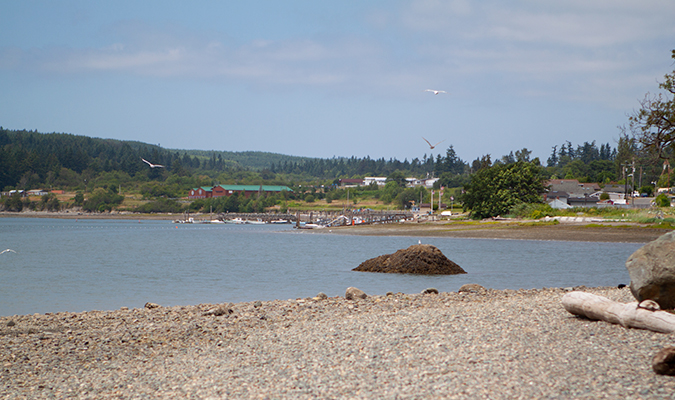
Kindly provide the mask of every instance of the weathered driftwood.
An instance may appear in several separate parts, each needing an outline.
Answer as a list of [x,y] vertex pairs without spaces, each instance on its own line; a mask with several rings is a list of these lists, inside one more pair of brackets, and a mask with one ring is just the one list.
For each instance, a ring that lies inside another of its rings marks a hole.
[[601,320],[631,328],[645,329],[657,332],[668,333],[675,332],[675,315],[664,311],[659,310],[658,304],[650,300],[646,300],[641,303],[634,302],[626,304],[615,302],[604,297],[584,292],[569,292],[563,296],[562,301],[563,306],[568,312],[595,320]]

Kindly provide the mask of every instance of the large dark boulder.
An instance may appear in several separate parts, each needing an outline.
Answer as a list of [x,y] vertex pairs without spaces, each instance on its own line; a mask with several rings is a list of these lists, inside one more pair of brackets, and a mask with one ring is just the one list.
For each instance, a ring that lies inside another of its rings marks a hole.
[[657,239],[645,245],[633,253],[625,263],[631,279],[630,288],[635,298],[640,302],[647,299],[655,300],[662,309],[675,309],[675,231],[663,235]]
[[449,259],[435,246],[423,244],[419,244],[398,251],[393,254],[384,255],[370,259],[362,263],[357,267],[352,270],[356,271],[369,272],[397,273],[420,274],[432,275],[449,274],[462,274],[466,273],[461,267]]

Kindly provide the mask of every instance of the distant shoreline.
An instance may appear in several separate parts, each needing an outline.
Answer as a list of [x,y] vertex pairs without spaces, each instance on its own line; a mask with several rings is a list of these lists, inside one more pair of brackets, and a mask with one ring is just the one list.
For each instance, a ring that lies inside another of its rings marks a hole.
[[[607,223],[590,225],[582,223],[562,223],[555,225],[539,225],[529,226],[516,224],[512,221],[500,223],[468,224],[448,222],[413,223],[409,222],[385,224],[346,226],[312,230],[307,232],[370,236],[450,237],[458,238],[524,240],[578,241],[583,242],[647,243],[670,231],[669,229],[653,228],[633,223]],[[56,212],[0,212],[0,218],[36,218],[81,219],[148,220],[161,220],[170,221],[183,218],[182,214],[101,213]],[[196,219],[206,218],[210,214],[190,214]]]
[[563,241],[631,243],[646,243],[656,239],[671,230],[656,228],[649,228],[637,225],[624,224],[620,225],[590,226],[586,224],[564,223],[553,225],[546,225],[526,226],[509,223],[494,225],[484,225],[480,224],[470,225],[438,222],[418,224],[410,223],[388,224],[330,228],[331,233],[338,234],[373,236],[404,236],[470,238],[493,239]]
[[[152,214],[130,213],[98,213],[76,212],[54,212],[32,211],[26,212],[0,212],[0,218],[44,218],[67,219],[123,219],[136,220],[140,219],[149,220],[173,220],[183,218],[183,214]],[[209,214],[194,214],[195,217],[201,217]]]

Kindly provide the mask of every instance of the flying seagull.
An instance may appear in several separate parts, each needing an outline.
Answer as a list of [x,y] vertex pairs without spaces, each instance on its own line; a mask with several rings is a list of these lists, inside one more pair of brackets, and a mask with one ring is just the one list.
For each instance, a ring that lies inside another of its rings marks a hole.
[[427,92],[431,92],[435,94],[433,95],[438,95],[440,93],[444,93],[444,94],[448,92],[441,90],[439,90],[427,89],[423,91]]
[[11,249],[8,249],[1,251],[0,254],[3,254],[8,252],[17,253],[17,252]]
[[434,145],[431,144],[428,140],[423,137],[422,137],[425,142],[427,142],[430,147],[430,149],[434,149],[436,146],[444,141],[446,140],[443,140],[439,142]]
[[141,158],[143,162],[147,163],[151,168],[164,168],[164,166],[162,165],[157,164],[153,164],[146,160],[142,158]]

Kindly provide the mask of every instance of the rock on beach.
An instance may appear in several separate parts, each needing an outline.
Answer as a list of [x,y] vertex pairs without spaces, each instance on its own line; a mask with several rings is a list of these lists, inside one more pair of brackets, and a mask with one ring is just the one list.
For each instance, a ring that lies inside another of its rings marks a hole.
[[668,375],[675,376],[675,347],[667,347],[660,350],[654,357],[652,363],[653,370],[658,374],[663,375]]
[[625,264],[631,279],[630,288],[635,298],[640,302],[647,299],[656,301],[662,309],[675,309],[675,231],[672,231],[641,247],[630,256]]
[[348,300],[364,299],[367,298],[367,294],[361,290],[357,288],[354,287],[350,287],[346,289],[345,298]]
[[413,274],[436,275],[462,274],[467,273],[461,267],[449,259],[435,246],[426,244],[418,244],[398,251],[392,254],[383,255],[365,261],[352,270],[364,272],[401,273]]

